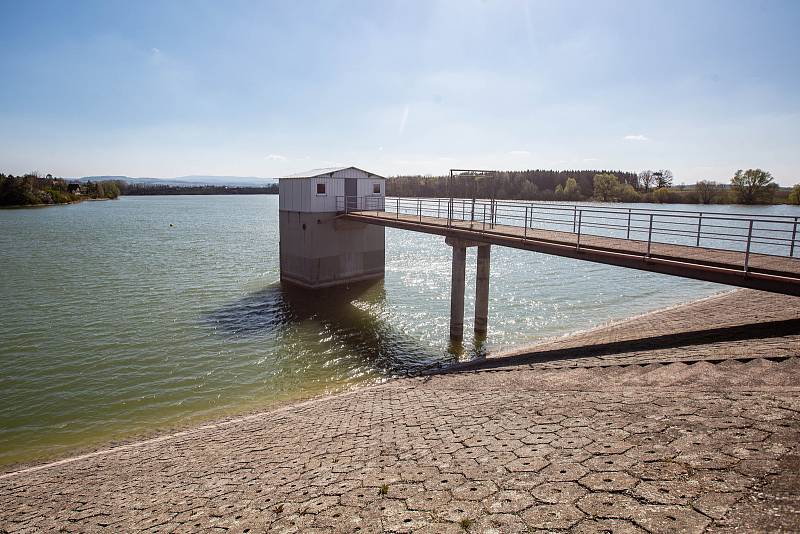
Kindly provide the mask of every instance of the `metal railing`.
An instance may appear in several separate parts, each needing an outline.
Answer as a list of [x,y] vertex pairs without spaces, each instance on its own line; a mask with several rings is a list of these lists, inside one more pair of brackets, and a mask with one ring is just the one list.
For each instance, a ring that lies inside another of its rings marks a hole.
[[347,213],[369,211],[375,211],[377,212],[384,211],[386,198],[382,195],[368,195],[364,196],[336,196],[336,206],[337,212],[343,213]]
[[643,208],[475,199],[423,198],[385,198],[377,195],[362,197],[337,197],[337,209],[343,213],[375,211],[376,215],[414,216],[421,222],[446,226],[469,224],[469,228],[475,231],[498,232],[497,226],[510,226],[524,228],[522,238],[529,239],[529,230],[552,230],[576,234],[576,249],[584,248],[586,236],[615,237],[646,243],[646,258],[650,257],[652,245],[656,243],[681,245],[739,252],[743,253],[743,269],[745,273],[750,269],[750,257],[752,253],[791,258],[800,255],[799,216],[761,215],[674,210],[659,208]]

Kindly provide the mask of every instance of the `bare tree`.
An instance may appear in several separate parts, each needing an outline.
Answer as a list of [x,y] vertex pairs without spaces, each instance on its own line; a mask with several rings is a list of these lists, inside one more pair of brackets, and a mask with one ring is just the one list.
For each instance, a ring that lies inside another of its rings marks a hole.
[[721,186],[714,181],[702,180],[696,183],[695,190],[698,196],[698,200],[703,204],[710,204],[721,190]]
[[651,170],[642,170],[638,175],[639,185],[643,188],[645,192],[648,192],[655,183],[655,179]]

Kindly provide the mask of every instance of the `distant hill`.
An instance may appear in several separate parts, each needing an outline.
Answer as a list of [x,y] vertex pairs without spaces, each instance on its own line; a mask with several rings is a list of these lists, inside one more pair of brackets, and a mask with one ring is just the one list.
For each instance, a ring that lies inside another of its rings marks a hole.
[[218,185],[237,186],[241,187],[248,186],[265,186],[273,184],[277,182],[275,178],[200,175],[194,175],[171,178],[134,177],[124,176],[101,175],[103,176],[89,176],[78,178],[79,182],[115,180],[119,180],[124,181],[130,184],[145,184],[179,186]]

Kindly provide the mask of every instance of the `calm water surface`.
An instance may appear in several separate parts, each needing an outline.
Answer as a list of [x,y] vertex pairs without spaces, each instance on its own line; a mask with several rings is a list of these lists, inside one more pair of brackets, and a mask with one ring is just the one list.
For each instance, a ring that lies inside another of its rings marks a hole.
[[[423,367],[474,356],[480,352],[468,336],[463,354],[448,345],[450,250],[440,237],[386,229],[386,276],[384,282],[314,295],[279,287],[277,196],[126,197],[119,200],[36,209],[0,210],[0,465],[64,454],[76,448],[235,413],[268,407],[275,403],[379,381]],[[712,294],[727,287],[578,261],[493,247],[488,350],[509,348]],[[466,333],[472,330],[475,249],[468,252]],[[759,213],[789,213],[794,207],[751,208]]]

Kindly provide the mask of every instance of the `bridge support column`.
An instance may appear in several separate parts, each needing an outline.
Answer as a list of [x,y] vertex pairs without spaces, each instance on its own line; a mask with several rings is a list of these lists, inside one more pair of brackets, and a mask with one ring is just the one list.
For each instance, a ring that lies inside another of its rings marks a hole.
[[477,252],[476,296],[475,305],[475,317],[474,330],[476,334],[486,334],[488,322],[488,304],[489,286],[490,264],[490,257],[491,245],[479,245]]
[[448,242],[453,248],[452,263],[451,294],[450,335],[451,339],[461,340],[463,336],[464,306],[465,282],[466,246],[460,241]]

